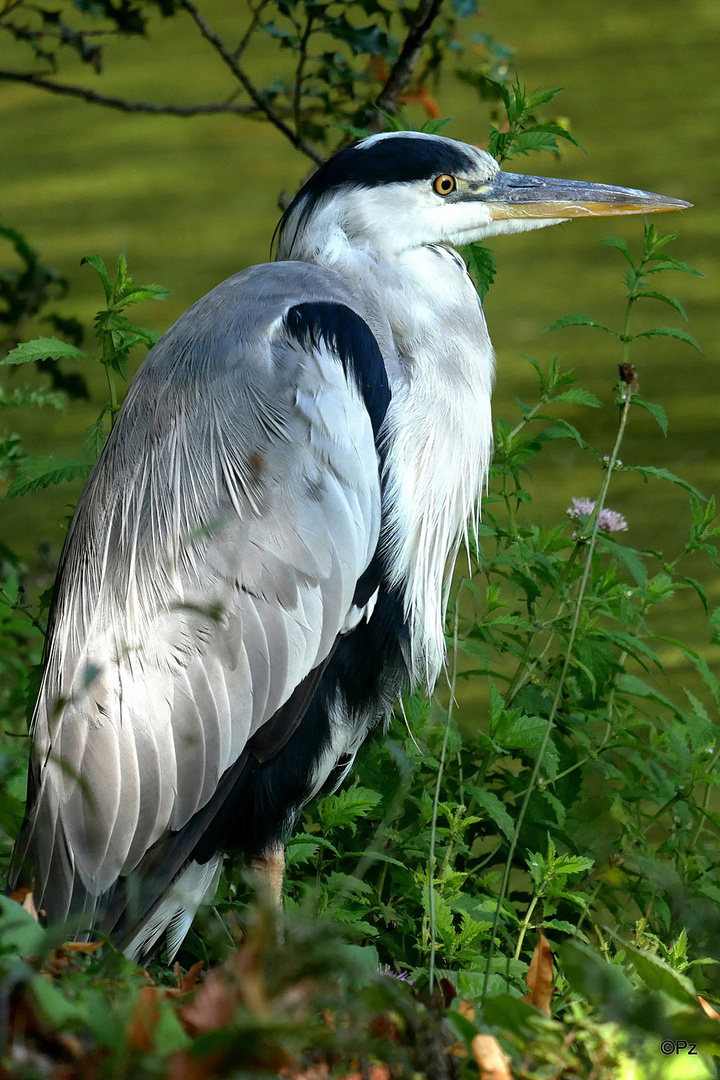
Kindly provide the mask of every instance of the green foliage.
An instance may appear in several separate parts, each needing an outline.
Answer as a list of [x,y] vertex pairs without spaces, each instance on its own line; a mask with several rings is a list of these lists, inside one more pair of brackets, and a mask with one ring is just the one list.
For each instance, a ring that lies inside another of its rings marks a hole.
[[[115,280],[111,282],[105,264],[95,255],[85,257],[82,262],[91,266],[98,275],[105,295],[106,305],[95,317],[95,331],[100,351],[97,357],[67,342],[54,338],[39,338],[16,345],[0,363],[7,366],[17,366],[33,362],[62,359],[100,363],[105,367],[109,396],[96,421],[88,428],[83,452],[78,458],[65,458],[54,456],[31,456],[23,452],[17,443],[0,445],[0,476],[13,465],[17,474],[10,485],[5,497],[13,498],[53,485],[83,477],[89,473],[98,457],[119,408],[113,372],[125,379],[127,356],[137,345],[149,349],[159,336],[154,331],[131,324],[123,312],[129,307],[144,300],[163,300],[171,294],[159,285],[136,286],[128,273],[125,253],[119,256]],[[60,404],[59,399],[44,392],[15,391],[21,399],[36,404]],[[5,394],[0,399],[0,407],[8,407],[13,398]]]
[[[458,76],[479,91],[481,98],[490,98],[502,106],[504,117],[491,124],[488,151],[502,165],[505,161],[537,151],[559,152],[558,139],[567,141],[583,149],[567,127],[557,120],[543,121],[538,117],[538,110],[553,99],[563,88],[529,93],[516,81],[512,84],[506,74],[504,78],[492,78],[485,69],[459,69]],[[492,249],[478,242],[464,246],[463,253],[482,301],[494,280],[497,268]],[[584,316],[566,316],[566,319],[584,319]],[[564,321],[562,325],[578,325]],[[555,324],[552,329],[560,328]]]

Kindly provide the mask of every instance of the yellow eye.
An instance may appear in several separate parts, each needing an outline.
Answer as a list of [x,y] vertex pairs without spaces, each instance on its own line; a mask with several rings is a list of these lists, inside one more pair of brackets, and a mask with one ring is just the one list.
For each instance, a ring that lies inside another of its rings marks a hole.
[[456,190],[457,184],[455,177],[448,174],[442,174],[433,180],[433,189],[438,195],[447,196]]

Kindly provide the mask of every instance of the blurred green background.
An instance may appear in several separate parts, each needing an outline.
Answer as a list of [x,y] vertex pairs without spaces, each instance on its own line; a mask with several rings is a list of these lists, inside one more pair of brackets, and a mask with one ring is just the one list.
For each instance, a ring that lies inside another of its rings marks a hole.
[[[710,495],[720,489],[720,375],[717,314],[720,289],[720,225],[717,215],[720,113],[720,4],[715,0],[606,0],[601,4],[577,0],[486,0],[482,16],[469,25],[516,49],[515,66],[527,88],[564,86],[548,113],[566,115],[589,156],[570,147],[559,160],[547,155],[513,163],[512,169],[646,188],[692,201],[693,211],[657,219],[662,228],[682,232],[669,254],[694,265],[708,276],[702,281],[678,274],[661,285],[685,304],[702,356],[679,342],[654,340],[633,346],[643,396],[664,406],[671,426],[666,440],[650,417],[637,410],[622,453],[625,462],[669,467]],[[94,252],[113,265],[118,252],[125,249],[135,281],[161,283],[173,291],[171,300],[138,308],[138,319],[161,332],[197,298],[234,271],[267,259],[281,191],[293,194],[309,164],[270,126],[231,116],[184,119],[119,113],[17,84],[0,82],[0,222],[23,232],[45,261],[72,280],[71,295],[55,309],[78,316],[89,329],[101,297],[96,277],[79,259]],[[580,222],[494,242],[500,272],[485,307],[498,358],[495,414],[516,421],[515,397],[532,401],[536,379],[523,355],[545,362],[557,354],[605,404],[603,411],[566,409],[565,415],[604,451],[611,447],[617,416],[611,401],[619,357],[614,339],[582,328],[544,334],[555,318],[574,310],[618,327],[623,313],[623,259],[599,240],[614,233],[637,250],[643,226],[640,218]],[[138,100],[185,101],[215,100],[234,88],[224,69],[183,14],[166,22],[152,18],[149,39],[108,46],[107,72],[100,78],[70,61],[61,69],[60,78]],[[629,543],[675,553],[687,532],[687,499],[677,490],[622,472],[613,483],[609,503],[630,521]],[[0,504],[0,538],[23,556],[32,569],[56,560],[78,486],[68,485]],[[544,467],[533,479],[536,517],[550,526],[561,518],[572,496],[594,496],[601,480],[594,460],[568,442],[552,442],[543,453]],[[66,412],[29,411],[8,418],[30,451],[71,455],[79,451],[84,427],[95,418],[105,392],[103,373],[91,375],[93,402],[72,402]],[[473,91],[449,74],[436,93],[443,114],[455,118],[445,134],[475,143],[486,140],[488,113]],[[698,619],[699,601],[690,591],[674,605],[675,632],[712,662],[719,659]],[[245,3],[206,0],[202,8],[217,31],[237,39],[248,16]],[[260,82],[269,82],[286,61],[270,41],[249,66]],[[636,325],[680,324],[679,316],[659,304],[647,303]],[[662,657],[678,686],[684,681],[685,660],[670,647]],[[4,374],[8,387],[28,382],[27,368]],[[3,42],[1,67],[25,55]],[[714,605],[720,603],[720,584],[706,579]]]

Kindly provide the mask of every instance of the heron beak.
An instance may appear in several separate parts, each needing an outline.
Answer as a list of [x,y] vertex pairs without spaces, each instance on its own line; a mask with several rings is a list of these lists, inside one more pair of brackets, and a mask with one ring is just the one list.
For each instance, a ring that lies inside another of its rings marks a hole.
[[606,185],[508,173],[500,171],[491,184],[487,185],[480,196],[491,210],[493,220],[520,218],[566,219],[575,217],[617,215],[674,211],[691,207],[691,203],[644,191]]

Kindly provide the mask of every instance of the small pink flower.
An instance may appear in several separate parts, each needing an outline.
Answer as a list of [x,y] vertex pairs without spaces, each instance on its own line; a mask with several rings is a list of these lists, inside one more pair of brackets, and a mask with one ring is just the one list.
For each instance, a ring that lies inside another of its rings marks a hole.
[[622,514],[616,511],[604,507],[599,514],[599,530],[611,533],[628,530],[628,523]]
[[388,965],[381,965],[378,969],[379,973],[390,978],[413,985],[415,981],[405,972],[396,972]]
[[582,516],[589,517],[592,513],[595,507],[595,502],[587,498],[573,498],[571,507],[566,511],[568,516],[574,519],[579,520]]
[[[605,508],[600,511],[598,525],[600,530],[610,533],[622,531],[628,529],[628,523],[622,514],[616,511]],[[588,498],[572,498],[572,506],[565,511],[569,517],[575,520],[587,519],[594,512],[596,502]]]

